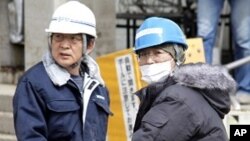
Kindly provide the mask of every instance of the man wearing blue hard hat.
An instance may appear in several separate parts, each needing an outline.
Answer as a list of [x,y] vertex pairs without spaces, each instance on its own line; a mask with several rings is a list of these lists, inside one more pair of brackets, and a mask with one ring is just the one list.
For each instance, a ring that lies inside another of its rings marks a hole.
[[234,80],[225,69],[219,66],[214,66],[200,63],[194,64],[183,64],[185,61],[185,50],[188,48],[185,37],[180,27],[174,22],[168,19],[157,17],[150,17],[144,21],[137,31],[135,42],[135,52],[137,55],[141,73],[141,79],[150,85],[143,88],[136,93],[140,100],[140,106],[137,115],[134,127],[134,132],[132,137],[132,141],[192,141],[190,140],[201,141],[207,140],[216,141],[227,141],[228,137],[222,120],[226,114],[230,111],[230,94],[234,93],[236,88],[236,84]]

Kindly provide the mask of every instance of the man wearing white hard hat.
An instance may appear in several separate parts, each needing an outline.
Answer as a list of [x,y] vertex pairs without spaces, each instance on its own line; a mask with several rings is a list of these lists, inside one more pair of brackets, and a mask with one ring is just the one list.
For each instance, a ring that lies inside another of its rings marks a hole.
[[108,91],[100,74],[98,64],[88,55],[94,50],[96,35],[96,24],[95,17],[92,11],[83,4],[77,1],[70,1],[63,4],[56,9],[52,17],[49,27],[45,30],[48,34],[48,52],[43,56],[42,61],[35,65],[26,72],[19,81],[13,100],[14,117],[15,133],[19,141],[39,141],[37,140],[50,141],[104,141],[106,138],[108,118],[111,113],[109,106],[110,101]]

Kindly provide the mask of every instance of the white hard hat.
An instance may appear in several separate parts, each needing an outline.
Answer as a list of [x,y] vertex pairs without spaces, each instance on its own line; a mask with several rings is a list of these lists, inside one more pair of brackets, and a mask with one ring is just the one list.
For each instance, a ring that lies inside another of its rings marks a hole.
[[71,34],[82,33],[90,35],[94,37],[97,37],[96,32],[96,22],[95,17],[93,13],[88,7],[81,3],[77,1],[70,1],[64,4],[63,4],[56,9],[53,15],[48,29],[45,29],[46,32],[53,33],[62,33]]

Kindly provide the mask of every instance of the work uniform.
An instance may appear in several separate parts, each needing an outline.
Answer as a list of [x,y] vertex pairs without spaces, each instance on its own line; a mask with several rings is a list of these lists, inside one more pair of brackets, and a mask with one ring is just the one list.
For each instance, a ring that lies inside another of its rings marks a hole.
[[[108,117],[111,113],[109,109],[109,97],[107,89],[95,79],[90,76],[88,72],[85,72],[83,90],[82,92],[73,80],[68,72],[64,70],[54,63],[49,63],[45,59],[27,71],[20,80],[13,99],[15,131],[19,141],[36,141],[40,140],[57,141],[104,141],[106,138],[107,127],[108,121]],[[89,92],[89,100],[84,99],[88,90]]]

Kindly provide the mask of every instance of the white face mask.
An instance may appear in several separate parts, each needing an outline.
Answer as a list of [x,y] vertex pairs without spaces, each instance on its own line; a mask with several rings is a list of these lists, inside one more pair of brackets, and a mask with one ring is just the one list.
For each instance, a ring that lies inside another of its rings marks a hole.
[[171,72],[172,70],[171,65],[171,61],[173,60],[168,60],[170,61],[167,61],[160,63],[153,64],[140,66],[141,75],[142,75],[141,79],[149,84],[156,82],[162,79],[163,78],[167,77]]

